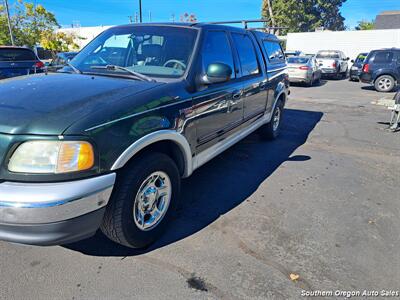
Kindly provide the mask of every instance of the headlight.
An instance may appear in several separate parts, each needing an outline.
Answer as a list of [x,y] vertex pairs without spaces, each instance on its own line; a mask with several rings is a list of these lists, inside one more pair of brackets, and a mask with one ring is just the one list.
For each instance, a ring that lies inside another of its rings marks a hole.
[[92,145],[88,142],[78,141],[31,141],[23,143],[19,146],[10,159],[8,167],[9,171],[19,173],[45,174],[50,173],[56,174],[87,170],[93,167],[94,163],[94,153]]

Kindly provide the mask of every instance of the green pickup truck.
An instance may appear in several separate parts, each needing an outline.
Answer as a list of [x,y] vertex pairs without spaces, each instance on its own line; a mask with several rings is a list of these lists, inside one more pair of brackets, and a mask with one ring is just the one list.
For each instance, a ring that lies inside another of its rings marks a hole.
[[264,138],[272,139],[278,137],[284,108],[289,92],[288,76],[285,57],[276,36],[259,31],[214,24],[161,23],[118,26],[106,30],[93,40],[64,68],[54,73],[50,72],[0,81],[0,240],[33,245],[61,245],[90,237],[100,229],[110,239],[128,247],[143,248],[157,240],[166,229],[179,198],[181,179],[189,176],[198,168],[257,129]]

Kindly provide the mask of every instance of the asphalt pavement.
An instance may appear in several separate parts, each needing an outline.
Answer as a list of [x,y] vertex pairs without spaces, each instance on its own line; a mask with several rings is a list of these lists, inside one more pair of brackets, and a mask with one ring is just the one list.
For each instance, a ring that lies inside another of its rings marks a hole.
[[373,105],[372,101],[394,95],[377,93],[368,86],[343,80],[329,80],[316,87],[292,86],[291,97],[286,109],[282,136],[274,142],[265,142],[255,133],[205,165],[183,182],[182,203],[171,228],[161,241],[146,251],[136,251],[113,244],[99,234],[90,239],[70,245],[44,248],[16,245],[0,241],[0,299],[267,299],[300,299],[302,291],[329,290],[400,290],[400,157],[400,134],[387,131],[389,112],[385,107]]

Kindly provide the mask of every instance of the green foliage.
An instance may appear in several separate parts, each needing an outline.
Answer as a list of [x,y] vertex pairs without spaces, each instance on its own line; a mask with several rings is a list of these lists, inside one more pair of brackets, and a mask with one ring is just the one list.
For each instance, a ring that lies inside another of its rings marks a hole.
[[[322,27],[328,30],[345,30],[344,19],[340,12],[341,5],[347,0],[332,0],[328,1],[324,0],[270,0],[272,6],[273,16],[278,27],[279,26],[289,28],[283,32],[302,32],[313,31],[317,28]],[[270,21],[269,6],[267,0],[263,0],[262,11],[262,16]]]
[[[57,51],[67,51],[71,46],[72,50],[78,46],[74,42],[74,37],[65,34],[57,33],[56,30],[60,27],[54,14],[48,11],[40,4],[35,6],[33,3],[18,0],[12,8],[11,20],[15,44],[18,46],[24,46],[33,47],[40,44],[47,49]],[[11,45],[11,40],[9,34],[6,12],[4,6],[0,5],[0,45]]]
[[373,30],[375,27],[375,22],[373,20],[371,21],[362,20],[358,22],[358,25],[354,28],[357,30]]

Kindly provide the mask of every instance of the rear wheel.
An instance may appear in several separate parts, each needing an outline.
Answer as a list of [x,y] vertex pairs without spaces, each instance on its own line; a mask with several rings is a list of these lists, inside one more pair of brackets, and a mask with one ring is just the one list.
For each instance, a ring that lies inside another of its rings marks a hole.
[[380,92],[390,92],[394,89],[396,82],[394,78],[392,76],[388,75],[383,75],[379,77],[378,77],[375,82],[375,89]]
[[276,105],[272,115],[271,121],[267,124],[263,125],[259,130],[261,137],[265,139],[270,140],[276,139],[279,135],[281,126],[282,118],[283,116],[284,104],[282,100],[278,100],[278,102]]
[[107,208],[101,227],[102,232],[113,241],[128,247],[135,248],[143,248],[149,246],[154,242],[164,233],[170,220],[172,213],[175,209],[177,204],[180,190],[180,175],[177,167],[173,160],[167,155],[160,153],[150,153],[139,158],[134,161],[119,174],[109,205]]

